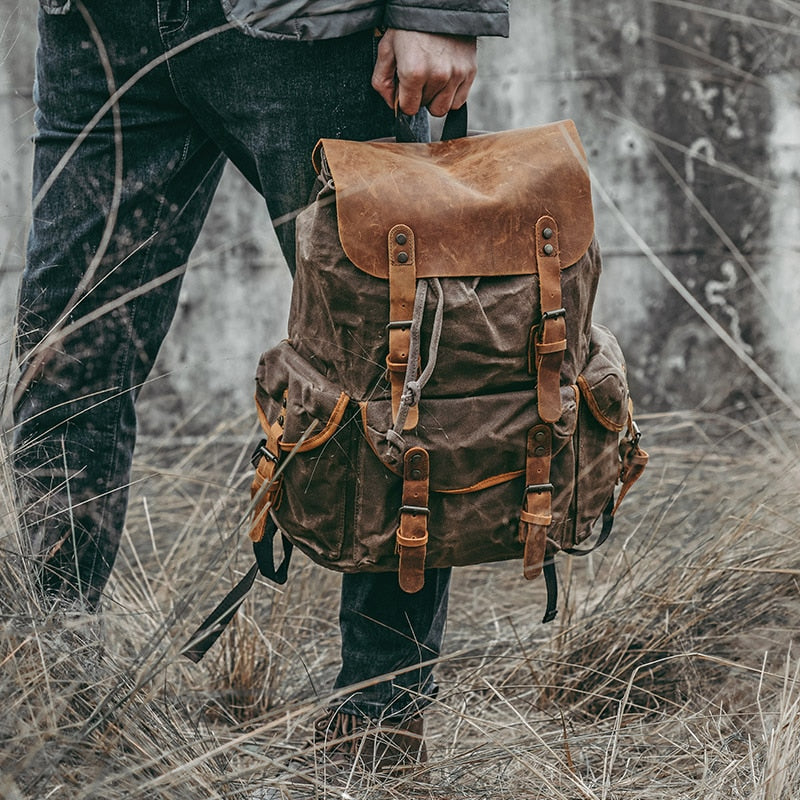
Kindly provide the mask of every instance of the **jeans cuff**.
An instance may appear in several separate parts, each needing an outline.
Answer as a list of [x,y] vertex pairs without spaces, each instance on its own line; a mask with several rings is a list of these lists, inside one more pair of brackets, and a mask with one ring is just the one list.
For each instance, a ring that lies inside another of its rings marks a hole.
[[440,689],[431,676],[424,686],[417,691],[393,684],[380,684],[381,695],[389,694],[389,697],[377,696],[368,690],[356,692],[329,705],[330,709],[355,716],[378,721],[390,718],[405,718],[420,715],[435,699]]

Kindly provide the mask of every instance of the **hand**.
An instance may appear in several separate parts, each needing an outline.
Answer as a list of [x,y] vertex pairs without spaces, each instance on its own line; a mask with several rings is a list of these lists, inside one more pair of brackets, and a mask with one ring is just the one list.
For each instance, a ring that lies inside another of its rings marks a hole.
[[372,78],[372,86],[392,108],[397,100],[401,111],[411,116],[426,105],[433,116],[443,116],[452,108],[460,108],[466,100],[477,70],[477,50],[475,37],[453,36],[389,28],[382,37]]

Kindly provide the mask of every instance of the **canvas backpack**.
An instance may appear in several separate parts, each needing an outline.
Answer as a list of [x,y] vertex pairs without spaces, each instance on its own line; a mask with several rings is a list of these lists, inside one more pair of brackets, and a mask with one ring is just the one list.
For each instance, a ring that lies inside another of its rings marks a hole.
[[592,308],[602,264],[594,233],[590,179],[583,148],[574,123],[568,120],[529,129],[462,137],[432,143],[320,141],[313,156],[320,182],[316,200],[297,217],[297,257],[287,338],[261,356],[256,377],[256,409],[265,436],[256,451],[251,535],[265,575],[284,581],[287,560],[275,570],[270,537],[280,529],[288,555],[294,545],[319,564],[340,571],[393,571],[407,593],[421,589],[426,569],[521,558],[526,579],[546,573],[548,595],[545,622],[556,615],[557,591],[553,558],[560,551],[576,553],[600,520],[597,545],[608,537],[617,505],[648,462],[633,419],[623,355],[612,332],[592,322]]

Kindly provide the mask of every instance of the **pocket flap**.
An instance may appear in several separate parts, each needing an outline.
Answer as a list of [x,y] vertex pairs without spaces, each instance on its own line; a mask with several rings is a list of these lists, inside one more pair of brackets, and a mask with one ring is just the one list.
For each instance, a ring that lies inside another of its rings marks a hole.
[[[403,432],[406,447],[421,446],[430,453],[430,487],[432,491],[455,494],[469,493],[521,477],[525,473],[527,433],[538,421],[533,390],[522,390],[512,392],[456,398],[424,398],[419,407],[419,422],[415,430]],[[387,469],[400,474],[403,453],[389,446],[386,431],[391,425],[391,405],[389,401],[374,401],[362,404],[362,417],[364,432],[371,448]],[[555,452],[562,448],[574,433],[576,422],[576,393],[573,386],[562,387],[562,417],[553,427]]]
[[330,439],[337,431],[351,398],[323,376],[295,351],[289,341],[284,341],[262,354],[258,365],[256,377],[256,402],[271,423],[282,417],[284,430],[280,445],[283,450],[288,451],[294,447],[311,424],[317,422],[316,427],[298,450],[303,451],[312,450]]
[[567,120],[532,128],[479,135],[432,143],[358,142],[329,139],[320,140],[313,158],[320,171],[323,157],[335,184],[339,235],[345,254],[360,270],[381,278],[389,277],[388,232],[400,222],[414,230],[417,277],[531,274],[537,270],[536,237],[532,235],[538,219],[545,214],[555,217],[559,226],[559,253],[562,269],[576,263],[590,245],[594,230],[590,180],[582,144],[573,121]]
[[598,422],[610,431],[621,432],[627,423],[628,409],[628,391],[625,361],[620,347],[614,335],[605,327],[598,325],[592,325],[589,358],[587,365],[577,380],[583,399]]

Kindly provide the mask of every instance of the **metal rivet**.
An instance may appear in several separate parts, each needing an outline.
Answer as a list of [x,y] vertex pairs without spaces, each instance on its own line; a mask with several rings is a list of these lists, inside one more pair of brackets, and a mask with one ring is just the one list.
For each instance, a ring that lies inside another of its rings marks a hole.
[[555,248],[550,244],[546,244],[543,249],[545,255],[550,256],[555,252]]
[[540,446],[536,448],[535,447],[534,454],[535,456],[540,457],[544,456],[546,454],[547,450],[544,446]]
[[543,238],[548,239],[552,238],[553,234],[553,232],[551,228],[547,227],[542,232],[542,234]]
[[400,251],[397,255],[397,261],[402,264],[408,263],[409,258],[408,253],[404,251]]
[[279,415],[277,422],[279,426],[283,426],[284,424],[284,418],[282,414],[280,417]]
[[547,435],[544,431],[537,431],[534,435],[534,440],[539,443],[543,443],[546,439]]
[[418,465],[421,462],[422,458],[422,454],[418,452],[419,453],[415,453],[410,456],[410,463],[414,465]]
[[414,469],[410,471],[410,476],[412,480],[420,480],[422,477],[422,471],[418,469]]
[[407,241],[407,236],[403,233],[398,233],[395,238],[396,243],[399,245],[405,245]]

